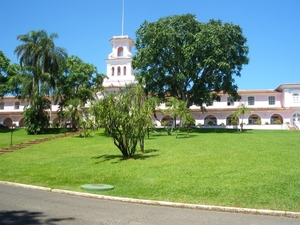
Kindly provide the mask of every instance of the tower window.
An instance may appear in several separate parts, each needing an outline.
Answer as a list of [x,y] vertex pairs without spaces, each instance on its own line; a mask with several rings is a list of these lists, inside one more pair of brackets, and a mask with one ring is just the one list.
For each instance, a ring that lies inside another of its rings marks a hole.
[[119,47],[118,50],[118,57],[122,57],[124,53],[123,47]]
[[121,68],[119,66],[117,70],[117,75],[120,76],[121,74]]
[[112,76],[114,76],[115,70],[114,66],[113,68],[112,66]]
[[295,102],[299,102],[300,100],[300,96],[299,98],[300,94],[298,93],[293,93],[292,97],[293,95],[293,101]]
[[123,73],[125,77],[126,74],[126,66],[123,67]]

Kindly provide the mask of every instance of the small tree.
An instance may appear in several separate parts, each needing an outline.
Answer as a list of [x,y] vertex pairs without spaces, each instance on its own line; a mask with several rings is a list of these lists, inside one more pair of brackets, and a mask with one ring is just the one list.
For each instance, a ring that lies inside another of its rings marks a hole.
[[138,142],[140,142],[141,151],[144,151],[144,140],[148,127],[152,125],[151,116],[155,107],[155,101],[151,100],[144,95],[143,87],[139,85],[131,84],[118,92],[114,95],[111,94],[107,95],[103,92],[103,99],[94,103],[92,107],[92,112],[96,113],[95,117],[100,119],[102,124],[113,139],[115,144],[121,152],[124,159],[132,158],[134,156]]
[[[190,128],[195,122],[195,120],[190,111],[186,106],[184,101],[180,100],[176,99],[178,98],[171,97],[166,104],[167,109],[163,110],[163,114],[167,114],[173,116],[175,119],[178,115],[180,119],[180,123],[178,129],[177,128],[176,139],[178,136],[178,132],[180,128],[184,126],[184,127],[188,128],[187,131],[189,137],[189,132]],[[172,127],[172,129],[170,130],[171,134],[174,127],[174,124],[176,124],[176,121],[174,121]]]
[[247,114],[251,113],[251,109],[250,109],[246,106],[247,105],[243,103],[241,104],[240,104],[235,112],[233,113],[234,117],[241,118],[240,131],[241,133],[243,130],[243,124],[244,116]]

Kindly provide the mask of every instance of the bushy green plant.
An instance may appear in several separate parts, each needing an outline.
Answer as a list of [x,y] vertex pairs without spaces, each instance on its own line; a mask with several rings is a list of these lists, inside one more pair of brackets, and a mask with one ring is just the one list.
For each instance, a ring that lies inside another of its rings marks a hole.
[[260,121],[259,119],[255,121],[256,126],[257,125],[261,125],[261,119]]
[[81,131],[80,133],[80,137],[85,137],[94,136],[94,132],[96,128],[96,124],[92,121],[94,120],[87,119],[89,120],[81,120],[80,123],[80,127]]
[[42,133],[45,129],[49,127],[49,121],[50,117],[46,111],[48,109],[50,109],[51,102],[49,100],[42,96],[38,96],[36,101],[35,104],[28,106],[25,107],[23,113],[24,119],[25,125],[26,123],[26,128],[25,128],[28,134],[35,134]]
[[211,119],[209,122],[208,120],[208,125],[211,126],[215,125],[214,124],[214,123]]
[[278,119],[277,118],[274,122],[274,124],[282,124],[282,122]]

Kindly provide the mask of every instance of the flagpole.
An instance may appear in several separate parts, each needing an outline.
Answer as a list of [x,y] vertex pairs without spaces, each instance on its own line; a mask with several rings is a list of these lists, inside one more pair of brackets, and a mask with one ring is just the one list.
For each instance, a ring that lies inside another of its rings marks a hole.
[[124,0],[123,1],[122,14],[122,35],[123,37],[124,29]]

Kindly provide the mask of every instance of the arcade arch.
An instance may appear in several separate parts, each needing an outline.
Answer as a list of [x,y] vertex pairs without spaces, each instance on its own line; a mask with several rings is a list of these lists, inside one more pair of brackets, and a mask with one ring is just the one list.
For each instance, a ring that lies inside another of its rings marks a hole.
[[270,124],[282,124],[283,122],[283,117],[281,115],[277,114],[273,114],[270,119]]
[[204,125],[217,125],[217,118],[213,115],[209,115],[205,117],[204,120]]
[[248,119],[248,124],[257,124],[261,122],[261,117],[257,114],[251,114]]

